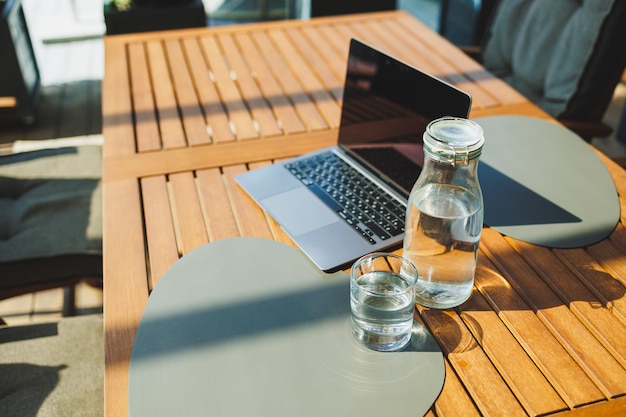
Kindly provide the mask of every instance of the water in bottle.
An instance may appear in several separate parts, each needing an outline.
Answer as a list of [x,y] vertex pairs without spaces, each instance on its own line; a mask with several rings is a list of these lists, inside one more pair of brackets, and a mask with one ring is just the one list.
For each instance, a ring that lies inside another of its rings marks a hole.
[[416,285],[416,302],[422,305],[435,308],[450,308],[461,304],[471,296],[483,219],[483,208],[482,195],[477,176],[477,164],[484,140],[480,126],[466,119],[452,118],[443,118],[430,123],[424,135],[425,160],[423,169],[409,197],[406,219],[403,255],[417,267],[418,277]]

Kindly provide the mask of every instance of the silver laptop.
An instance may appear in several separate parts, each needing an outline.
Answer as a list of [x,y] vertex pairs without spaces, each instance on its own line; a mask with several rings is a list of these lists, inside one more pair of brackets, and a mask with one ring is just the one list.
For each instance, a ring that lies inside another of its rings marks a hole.
[[468,117],[472,98],[466,93],[449,84],[408,65],[352,38],[350,46],[337,145],[236,176],[236,181],[285,231],[320,269],[329,272],[347,267],[355,260],[366,253],[397,248],[402,244],[407,198],[423,164],[422,136],[428,122],[443,116]]

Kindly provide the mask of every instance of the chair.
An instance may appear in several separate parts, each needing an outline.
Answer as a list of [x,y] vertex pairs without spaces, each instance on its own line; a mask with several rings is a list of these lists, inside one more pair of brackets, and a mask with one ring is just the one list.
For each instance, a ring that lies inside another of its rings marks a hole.
[[626,0],[565,0],[561,1],[541,0],[500,0],[496,7],[482,44],[480,59],[485,68],[506,82],[588,142],[595,137],[608,136],[613,129],[601,122],[626,65]]
[[74,303],[74,286],[83,279],[89,278],[101,281],[102,277],[101,152],[100,146],[79,146],[20,153],[0,157],[0,299],[51,288],[67,287],[64,314],[73,315]]
[[451,42],[464,47],[480,45],[497,0],[441,0],[440,6],[439,27],[439,33]]
[[27,21],[21,1],[0,1],[0,59],[2,71],[0,79],[0,120],[17,121],[32,124],[35,119],[41,91],[41,77],[29,31]]
[[87,315],[65,318],[55,322],[45,322],[23,325],[0,326],[0,415],[4,417],[33,416],[41,417],[64,416],[101,417],[104,413],[103,379],[104,375],[104,350],[103,323],[101,315]]

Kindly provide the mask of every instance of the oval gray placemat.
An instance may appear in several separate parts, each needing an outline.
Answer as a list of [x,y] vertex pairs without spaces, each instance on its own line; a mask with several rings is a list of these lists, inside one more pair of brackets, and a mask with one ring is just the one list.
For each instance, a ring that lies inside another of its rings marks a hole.
[[586,142],[565,127],[549,121],[525,116],[492,116],[474,120],[483,127],[485,134],[485,143],[479,166],[479,179],[483,192],[485,212],[484,223],[503,234],[528,242],[548,247],[569,248],[588,246],[602,240],[613,231],[619,220],[620,212],[619,199],[612,179],[606,167]]
[[416,321],[414,326],[411,344],[402,352],[384,353],[368,350],[355,341],[350,330],[349,279],[345,273],[325,274],[318,269],[296,248],[273,241],[253,238],[233,238],[214,242],[198,248],[176,262],[161,279],[149,298],[135,339],[129,372],[129,408],[131,417],[148,416],[313,416],[332,415],[361,417],[387,415],[423,416],[441,392],[445,375],[443,356],[433,336]]

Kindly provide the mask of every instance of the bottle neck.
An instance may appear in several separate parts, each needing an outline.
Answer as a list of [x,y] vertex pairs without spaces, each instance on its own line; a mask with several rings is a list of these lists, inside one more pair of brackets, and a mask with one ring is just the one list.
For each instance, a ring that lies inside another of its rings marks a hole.
[[426,152],[424,160],[424,166],[418,180],[430,182],[444,183],[472,188],[474,184],[478,184],[477,172],[479,159],[478,157],[452,162],[439,160],[433,157]]

